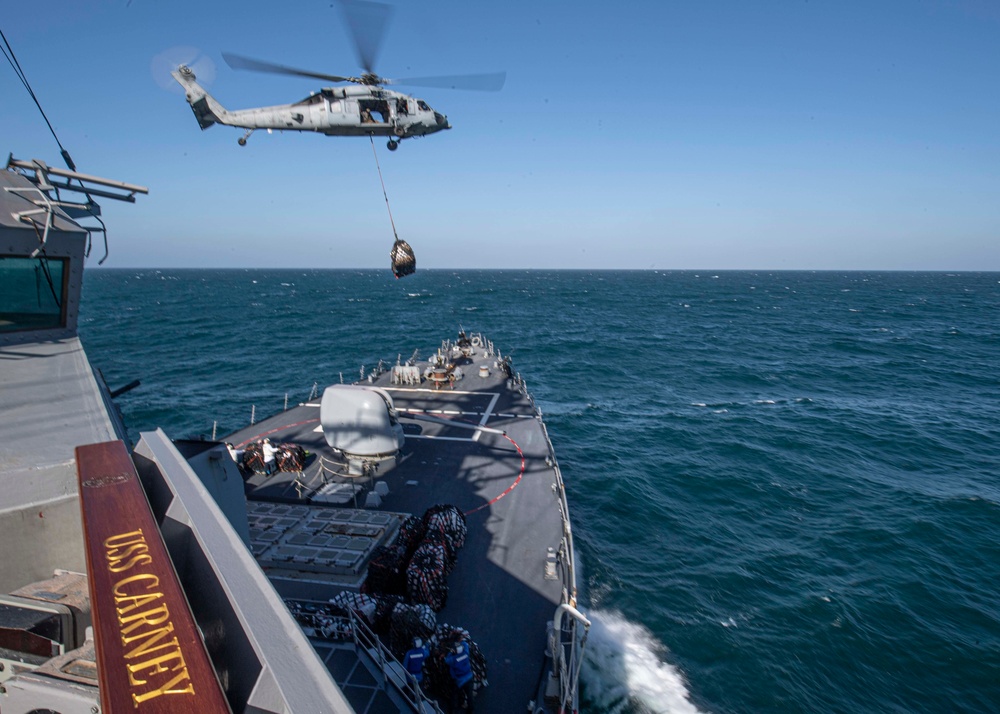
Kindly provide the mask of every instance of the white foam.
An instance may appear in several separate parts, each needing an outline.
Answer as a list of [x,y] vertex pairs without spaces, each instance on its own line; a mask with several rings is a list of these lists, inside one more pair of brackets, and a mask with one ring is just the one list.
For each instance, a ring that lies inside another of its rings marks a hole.
[[630,622],[618,613],[592,610],[588,614],[592,622],[583,668],[583,682],[586,698],[592,705],[608,712],[647,711],[653,714],[696,714],[700,711],[692,704],[682,675],[676,668],[661,660],[666,648],[643,626]]

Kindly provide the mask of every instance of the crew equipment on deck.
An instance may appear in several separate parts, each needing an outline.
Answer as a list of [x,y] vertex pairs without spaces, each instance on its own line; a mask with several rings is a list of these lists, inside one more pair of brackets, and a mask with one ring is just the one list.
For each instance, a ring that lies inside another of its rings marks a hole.
[[436,615],[428,605],[397,603],[389,617],[389,642],[390,648],[397,656],[402,657],[411,641],[416,638],[428,640],[436,629]]
[[364,592],[398,595],[403,595],[406,591],[406,581],[403,575],[408,559],[406,549],[399,545],[376,547],[368,564],[368,572],[364,587]]
[[305,463],[306,453],[302,447],[295,444],[286,442],[278,444],[278,450],[276,457],[277,467],[279,471],[294,472],[301,472]]
[[252,473],[263,473],[265,468],[262,450],[262,442],[258,441],[254,441],[246,445],[243,454],[243,463],[245,468]]
[[407,568],[407,593],[411,602],[426,604],[436,611],[440,611],[446,605],[448,592],[447,577],[449,571],[447,553],[444,544],[425,541],[417,549]]
[[447,702],[452,700],[455,683],[450,673],[446,657],[453,652],[456,644],[463,641],[467,647],[469,660],[472,672],[475,691],[488,686],[487,671],[487,660],[480,647],[470,636],[469,632],[463,628],[441,623],[437,628],[431,640],[431,656],[425,664],[425,674],[428,681],[426,687],[429,692],[440,700]]

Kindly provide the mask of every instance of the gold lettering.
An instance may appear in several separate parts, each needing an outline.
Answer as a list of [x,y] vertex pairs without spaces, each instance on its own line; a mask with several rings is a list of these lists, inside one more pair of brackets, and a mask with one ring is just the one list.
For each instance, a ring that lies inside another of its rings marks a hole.
[[[141,542],[145,542],[141,529],[139,529],[134,531],[109,537],[105,540],[104,545],[106,549],[118,548],[124,545],[128,545],[132,543]],[[137,536],[138,540],[127,541],[127,539],[136,537]]]
[[159,583],[158,577],[152,574],[139,574],[125,578],[117,583],[113,589],[115,604],[120,606],[124,603],[131,603],[115,609],[119,618],[137,608],[152,604],[155,601],[164,597],[163,592],[158,592],[133,595],[122,589],[124,585],[141,580],[153,580],[151,584],[147,585],[146,590],[157,587]]
[[149,551],[146,542],[138,542],[115,548],[107,549],[107,554],[108,560],[112,562],[124,560],[125,557],[133,553],[145,553]]
[[[154,689],[141,693],[131,692],[134,707],[163,695],[178,694],[195,694],[178,639],[170,636],[174,631],[167,605],[151,606],[166,596],[159,590],[160,578],[153,573],[140,573],[119,579],[112,589],[121,639],[123,646],[135,645],[123,655],[125,660],[135,660],[126,666],[130,684],[134,688],[147,684],[150,676],[176,673],[169,681]],[[141,529],[108,537],[104,542],[109,571],[115,573],[124,572],[138,565],[151,565],[153,561]]]
[[[109,565],[109,570],[116,573],[125,571],[137,564],[152,564],[152,558],[148,553],[148,546],[144,543],[131,545],[122,552],[113,554],[110,550],[107,554]],[[128,556],[135,554],[130,560],[123,564],[121,563]]]
[[[110,572],[116,573],[125,571],[139,564],[152,564],[152,558],[149,554],[141,529],[131,532],[109,537],[104,542]],[[129,560],[123,563],[128,556],[134,556]]]
[[193,683],[189,683],[184,689],[173,689],[184,680],[190,681],[186,668],[181,673],[159,688],[139,695],[133,693],[132,696],[135,708],[140,704],[165,694],[195,694]]
[[[173,651],[138,663],[126,665],[131,674],[146,669],[152,669],[149,673],[151,675],[161,674],[170,670],[176,671],[181,670],[186,670],[186,665],[179,647],[175,647]],[[178,665],[170,667],[163,666],[165,662],[179,661]]]
[[145,574],[139,574],[126,577],[116,583],[113,589],[114,595],[124,597],[124,593],[119,590],[124,586],[124,585],[142,580],[150,580],[155,581],[144,589],[149,590],[159,585],[159,578],[154,574],[147,573]]
[[115,597],[115,604],[120,605],[124,602],[131,602],[131,604],[115,609],[119,617],[128,613],[137,608],[146,606],[151,604],[157,600],[163,598],[163,593],[154,593],[150,594],[119,597]]
[[127,645],[137,640],[147,638],[146,642],[140,644],[125,654],[125,659],[131,659],[138,656],[150,654],[154,651],[170,646],[180,647],[176,637],[165,644],[153,647],[154,643],[158,642],[174,631],[173,623],[168,623],[166,627],[131,637],[122,637],[123,645]]
[[123,565],[119,565],[116,567],[109,566],[109,571],[117,573],[125,571],[138,564],[150,565],[153,561],[151,556],[147,554],[135,556]]
[[[162,606],[124,617],[119,617],[119,622],[122,626],[121,631],[123,636],[131,633],[143,625],[147,625],[153,627],[160,625],[169,620],[170,615],[166,604]],[[131,623],[126,626],[126,623]]]

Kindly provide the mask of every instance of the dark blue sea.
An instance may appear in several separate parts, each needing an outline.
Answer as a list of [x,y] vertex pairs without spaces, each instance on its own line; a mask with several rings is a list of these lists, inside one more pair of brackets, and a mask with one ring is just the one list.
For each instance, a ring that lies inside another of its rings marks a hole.
[[88,354],[113,388],[139,378],[143,385],[118,399],[133,435],[160,426],[173,437],[223,435],[248,423],[253,406],[259,419],[327,384],[419,350],[425,356],[460,328],[485,333],[513,359],[546,418],[565,479],[593,629],[588,646],[584,693],[588,712],[1000,712],[1000,273],[427,271],[396,281],[387,270],[101,270],[86,272],[81,333]]

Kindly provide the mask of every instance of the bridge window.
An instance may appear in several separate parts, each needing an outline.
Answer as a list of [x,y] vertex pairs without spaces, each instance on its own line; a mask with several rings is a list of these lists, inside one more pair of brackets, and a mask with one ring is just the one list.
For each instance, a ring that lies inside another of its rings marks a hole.
[[64,259],[0,256],[0,332],[6,333],[27,330],[59,328],[65,326],[66,280],[68,273],[68,261]]

